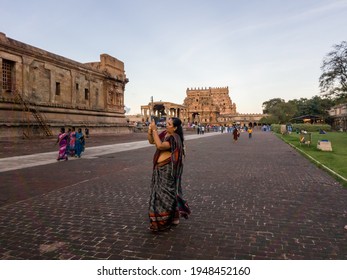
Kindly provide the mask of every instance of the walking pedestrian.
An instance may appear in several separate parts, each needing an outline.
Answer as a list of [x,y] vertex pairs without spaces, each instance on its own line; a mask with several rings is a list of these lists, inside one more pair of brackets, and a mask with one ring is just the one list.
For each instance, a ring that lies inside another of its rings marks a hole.
[[252,137],[252,127],[249,127],[248,130],[249,139],[253,138]]
[[82,129],[80,128],[78,128],[78,132],[75,134],[76,138],[75,145],[75,157],[79,157],[80,158],[83,151],[84,151],[85,143],[84,134],[83,136]]
[[203,135],[205,131],[205,128],[203,124],[201,127],[201,134]]
[[149,128],[148,135],[148,141],[156,146],[156,151],[153,158],[153,169],[150,192],[149,210],[150,228],[153,231],[160,231],[168,229],[173,225],[178,225],[180,216],[187,219],[190,212],[188,205],[182,198],[181,178],[183,169],[184,143],[184,138],[181,120],[177,118],[172,118],[167,121],[166,130],[158,135],[156,124],[152,121]]
[[233,137],[234,143],[236,143],[238,139],[239,135],[239,132],[236,126],[234,126],[233,129]]
[[75,127],[72,127],[69,138],[69,156],[73,156],[72,157],[75,155],[75,148],[76,134]]
[[65,129],[66,128],[62,127],[58,136],[58,138],[56,142],[59,146],[59,151],[57,161],[62,160],[60,159],[67,160],[68,160],[67,151],[67,149],[69,141],[69,137],[68,133],[65,133]]

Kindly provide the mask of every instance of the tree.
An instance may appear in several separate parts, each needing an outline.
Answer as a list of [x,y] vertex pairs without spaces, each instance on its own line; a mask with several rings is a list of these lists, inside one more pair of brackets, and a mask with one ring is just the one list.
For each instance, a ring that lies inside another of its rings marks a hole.
[[322,117],[325,118],[329,115],[327,112],[334,104],[332,100],[328,98],[322,98],[318,96],[315,96],[310,99],[309,99],[307,103],[309,110],[309,114],[313,115],[317,115]]
[[277,123],[284,124],[290,121],[290,119],[292,119],[295,114],[297,110],[296,106],[292,102],[288,101],[290,102],[284,102],[276,104],[276,105],[269,110],[269,112],[273,117],[277,117],[278,121]]
[[319,96],[315,96],[310,99],[305,98],[289,100],[287,103],[283,99],[277,98],[272,99],[263,103],[263,107],[266,111],[268,115],[259,121],[265,123],[269,123],[284,124],[290,121],[294,118],[306,115],[311,115],[318,116],[328,122],[329,116],[328,111],[331,107],[335,105],[335,101],[329,98],[323,98]]
[[310,99],[302,98],[300,100],[296,100],[290,101],[288,102],[293,102],[295,101],[297,108],[297,113],[295,117],[306,115],[312,115],[319,116],[325,119],[328,115],[328,111],[331,107],[335,105],[334,101],[330,98],[327,97],[323,98],[319,96],[314,96]]
[[281,103],[285,103],[285,101],[283,99],[279,98],[273,98],[273,99],[263,102],[262,106],[263,108],[263,114],[268,114],[271,108],[275,107],[277,104]]
[[269,116],[261,120],[262,122],[267,123],[271,123],[284,124],[288,122],[295,115],[297,111],[297,107],[295,102],[290,102],[292,101],[286,102],[280,98],[275,98],[270,100],[263,103],[263,112],[267,114],[269,114]]
[[308,106],[307,107],[308,99],[306,98],[300,98],[299,100],[295,99],[291,101],[296,104],[297,111],[294,117],[298,117],[304,115],[308,115],[310,114]]
[[327,54],[323,61],[321,68],[323,72],[319,79],[319,85],[322,93],[327,96],[331,96],[339,99],[343,99],[347,97],[347,41],[342,41],[340,44],[334,45],[334,50]]

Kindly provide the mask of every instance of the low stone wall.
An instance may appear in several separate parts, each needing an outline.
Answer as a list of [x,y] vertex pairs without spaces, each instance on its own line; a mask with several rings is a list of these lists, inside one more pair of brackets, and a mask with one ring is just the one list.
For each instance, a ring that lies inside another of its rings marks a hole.
[[[80,127],[83,131],[87,126],[91,134],[106,134],[129,133],[133,131],[129,126],[124,115],[114,112],[109,112],[93,110],[80,110],[73,108],[69,108],[39,105],[34,106],[30,106],[36,109],[41,117],[45,122],[54,135],[58,135],[61,127],[65,127],[67,129],[74,126],[76,130]],[[46,137],[45,132],[32,112],[26,110],[18,104],[11,100],[7,102],[5,100],[1,100],[0,105],[0,138],[23,137]]]

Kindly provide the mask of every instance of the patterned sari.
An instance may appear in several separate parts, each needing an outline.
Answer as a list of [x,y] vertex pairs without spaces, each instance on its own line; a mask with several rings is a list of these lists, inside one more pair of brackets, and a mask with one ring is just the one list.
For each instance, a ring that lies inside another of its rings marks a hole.
[[165,131],[158,135],[163,142],[164,139],[170,143],[171,157],[163,162],[157,163],[161,151],[157,149],[153,159],[153,170],[150,195],[149,208],[150,228],[154,231],[158,231],[167,229],[178,220],[180,216],[187,218],[190,213],[190,210],[187,203],[183,200],[182,195],[181,178],[183,170],[183,165],[182,161],[183,155],[183,146],[180,137],[175,133],[171,136],[167,136]]
[[82,132],[77,132],[75,135],[76,140],[75,143],[75,154],[77,157],[81,157],[81,155],[84,150],[85,143],[84,136]]
[[67,148],[69,140],[69,137],[67,133],[61,133],[58,135],[59,151],[57,160],[61,160],[62,159],[67,160]]
[[76,132],[74,131],[73,130],[70,134],[69,150],[69,154],[70,156],[74,156],[75,154],[75,146],[76,136]]

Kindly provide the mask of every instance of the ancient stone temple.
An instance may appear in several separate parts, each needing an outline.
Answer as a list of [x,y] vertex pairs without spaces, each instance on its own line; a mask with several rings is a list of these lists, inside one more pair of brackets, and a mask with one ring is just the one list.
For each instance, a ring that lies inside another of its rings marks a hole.
[[202,88],[186,89],[186,97],[183,104],[185,108],[183,116],[183,122],[193,123],[218,124],[218,118],[225,116],[234,115],[236,114],[236,104],[231,101],[229,94],[229,87],[220,87],[214,88],[211,87],[207,88]]
[[7,37],[4,33],[0,33],[0,71],[1,75],[0,84],[0,137],[24,136],[29,137],[35,135],[56,135],[62,126],[88,128],[92,134],[103,133],[124,133],[129,131],[125,117],[124,104],[124,96],[125,86],[128,81],[124,69],[124,62],[106,54],[100,54],[100,62],[80,63],[26,44]]
[[142,121],[148,121],[150,116],[155,116],[157,121],[163,120],[170,117],[179,117],[185,125],[198,124],[220,125],[229,126],[236,123],[242,125],[244,124],[249,125],[251,122],[254,126],[259,125],[259,120],[265,115],[261,114],[241,114],[236,112],[236,104],[231,101],[228,87],[211,87],[207,88],[195,88],[187,89],[183,105],[167,102],[152,102],[147,105],[141,105]]

